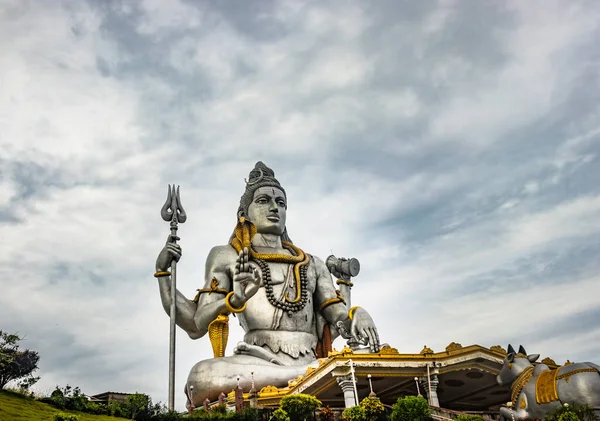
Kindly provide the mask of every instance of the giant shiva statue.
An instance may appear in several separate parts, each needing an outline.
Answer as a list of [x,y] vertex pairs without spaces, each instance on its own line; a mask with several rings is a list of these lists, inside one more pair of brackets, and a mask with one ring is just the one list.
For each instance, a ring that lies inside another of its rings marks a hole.
[[[340,334],[351,341],[369,346],[371,352],[378,352],[380,344],[376,326],[367,311],[359,307],[347,308],[342,294],[335,289],[329,270],[322,260],[305,252],[292,243],[286,229],[287,195],[270,168],[259,161],[250,173],[237,211],[237,224],[228,244],[214,247],[206,259],[204,288],[198,290],[197,297],[191,301],[176,291],[176,323],[193,339],[202,338],[208,331],[215,358],[201,361],[192,368],[185,386],[188,407],[199,407],[206,398],[214,401],[221,392],[229,393],[237,384],[237,378],[244,385],[249,385],[252,371],[257,389],[269,385],[281,387],[287,386],[287,381],[305,373],[307,367],[321,357],[326,357],[332,341]],[[169,313],[171,299],[169,266],[173,260],[178,261],[182,254],[175,235],[170,235],[156,262],[156,271],[163,308]],[[232,356],[224,356],[228,330],[228,316],[232,313],[236,315],[245,333],[244,339],[235,346]]]

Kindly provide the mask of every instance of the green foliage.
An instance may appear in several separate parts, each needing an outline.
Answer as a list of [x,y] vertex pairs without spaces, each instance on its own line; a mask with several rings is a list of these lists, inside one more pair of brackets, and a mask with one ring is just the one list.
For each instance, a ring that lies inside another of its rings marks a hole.
[[569,411],[563,413],[559,416],[558,421],[581,421],[577,415],[573,412]]
[[431,421],[430,408],[427,402],[423,397],[413,396],[408,396],[403,398],[399,398],[392,408],[391,421]]
[[342,419],[345,421],[365,421],[367,420],[366,416],[366,412],[364,408],[360,406],[354,406],[344,410],[342,414]]
[[273,420],[276,421],[290,421],[290,418],[287,412],[281,408],[279,408],[273,412]]
[[40,377],[35,377],[31,374],[38,369],[39,355],[37,352],[28,349],[24,350],[19,350],[19,342],[23,339],[17,335],[4,332],[0,330],[0,389],[4,388],[10,381],[19,381],[19,388],[26,390],[38,381]]
[[69,385],[61,389],[58,385],[50,396],[50,398],[53,404],[60,409],[66,409],[86,412],[89,404],[86,397],[78,387],[73,388]]
[[[42,401],[29,396],[3,389],[0,392],[0,420],[5,421],[39,421],[43,420],[47,421],[51,421],[55,413],[59,412],[54,405]],[[126,421],[106,415],[93,415],[85,413],[73,413],[78,416],[80,421]],[[67,413],[72,411],[65,410]]]
[[213,414],[225,414],[227,413],[227,409],[225,404],[219,404],[221,405],[217,405],[211,408],[210,412]]
[[[220,406],[223,408],[215,407],[208,411],[203,408],[199,408],[193,411],[194,412],[184,419],[189,419],[211,421],[220,421],[224,420],[231,421],[257,421],[259,418],[259,411],[255,408],[245,408],[238,412],[224,410],[226,406],[222,405]],[[170,421],[172,418],[160,418],[160,417],[155,420],[166,421]],[[154,417],[151,421],[155,421]],[[288,417],[287,421],[289,421]]]
[[544,421],[575,421],[575,418],[571,415],[565,415],[568,414],[573,414],[580,421],[600,421],[600,418],[589,405],[571,404],[559,407],[554,411],[548,414],[544,417]]
[[483,417],[476,415],[462,414],[455,418],[455,421],[485,421],[485,419]]
[[73,414],[61,413],[55,413],[53,416],[52,420],[55,421],[79,421],[79,417]]
[[319,413],[319,418],[318,416],[319,421],[334,421],[335,416],[333,410],[327,406],[324,406]]
[[366,421],[376,421],[381,420],[385,418],[385,409],[383,405],[379,399],[375,397],[366,397],[360,402],[360,406],[365,412]]
[[310,395],[304,394],[293,394],[282,397],[280,405],[282,409],[289,415],[290,421],[301,421],[312,420],[314,412],[321,406],[321,402],[316,398]]
[[485,421],[485,419],[483,417],[476,415],[462,414],[455,418],[455,421]]

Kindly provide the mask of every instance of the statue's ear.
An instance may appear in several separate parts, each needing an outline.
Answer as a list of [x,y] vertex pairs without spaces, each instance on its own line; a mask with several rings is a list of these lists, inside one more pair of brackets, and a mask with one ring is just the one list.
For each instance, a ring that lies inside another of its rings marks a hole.
[[515,353],[513,352],[511,352],[507,354],[507,360],[510,364],[511,363],[513,362],[515,357]]
[[523,346],[521,344],[519,347],[519,353],[524,354],[522,355],[527,355],[527,353]]
[[530,354],[532,355],[528,355],[527,358],[531,363],[535,362],[540,356],[540,354]]
[[507,353],[514,353],[512,354],[516,353],[514,349],[510,343],[507,348]]

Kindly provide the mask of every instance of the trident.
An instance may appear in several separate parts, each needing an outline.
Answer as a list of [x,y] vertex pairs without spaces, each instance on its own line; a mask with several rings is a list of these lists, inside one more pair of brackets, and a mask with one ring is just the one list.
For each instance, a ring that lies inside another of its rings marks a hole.
[[[169,371],[169,390],[168,409],[174,411],[175,378],[175,350],[176,328],[176,260],[171,261],[171,288],[170,325]],[[171,235],[175,243],[179,223],[184,223],[188,217],[181,205],[179,190],[179,185],[176,190],[174,186],[168,185],[168,196],[166,201],[161,210],[161,216],[166,221],[170,221]]]

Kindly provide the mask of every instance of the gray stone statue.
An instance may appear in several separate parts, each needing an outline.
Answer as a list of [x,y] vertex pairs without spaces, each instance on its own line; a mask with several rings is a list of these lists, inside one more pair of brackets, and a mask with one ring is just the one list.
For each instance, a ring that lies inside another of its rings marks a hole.
[[[304,373],[309,365],[314,364],[317,358],[326,357],[332,341],[343,331],[353,342],[369,346],[371,352],[378,352],[380,343],[376,326],[367,311],[359,307],[347,308],[342,294],[336,290],[327,267],[323,261],[305,252],[292,243],[286,230],[287,194],[270,168],[259,161],[250,173],[237,213],[237,224],[228,244],[214,247],[207,257],[205,269],[205,285],[191,301],[176,290],[176,323],[194,340],[209,334],[215,358],[198,362],[191,370],[185,388],[188,406],[200,406],[207,397],[213,402],[221,392],[228,392],[236,387],[238,378],[244,390],[249,389],[253,371],[256,390],[268,385],[280,387],[287,386],[287,381]],[[179,261],[182,249],[176,243],[177,237],[171,234],[156,261],[156,272],[163,308],[169,313],[171,298],[169,268],[172,260]],[[245,333],[244,339],[235,346],[232,356],[224,356],[228,331],[228,315],[235,314]]]
[[497,378],[498,383],[502,385],[511,384],[511,408],[507,407],[500,408],[501,415],[507,420],[526,419],[543,419],[545,415],[565,404],[586,404],[592,407],[600,416],[600,366],[589,362],[579,363],[570,363],[552,370],[545,364],[532,365],[539,358],[539,354],[528,355],[521,345],[518,354],[509,344],[508,353],[503,366]]

